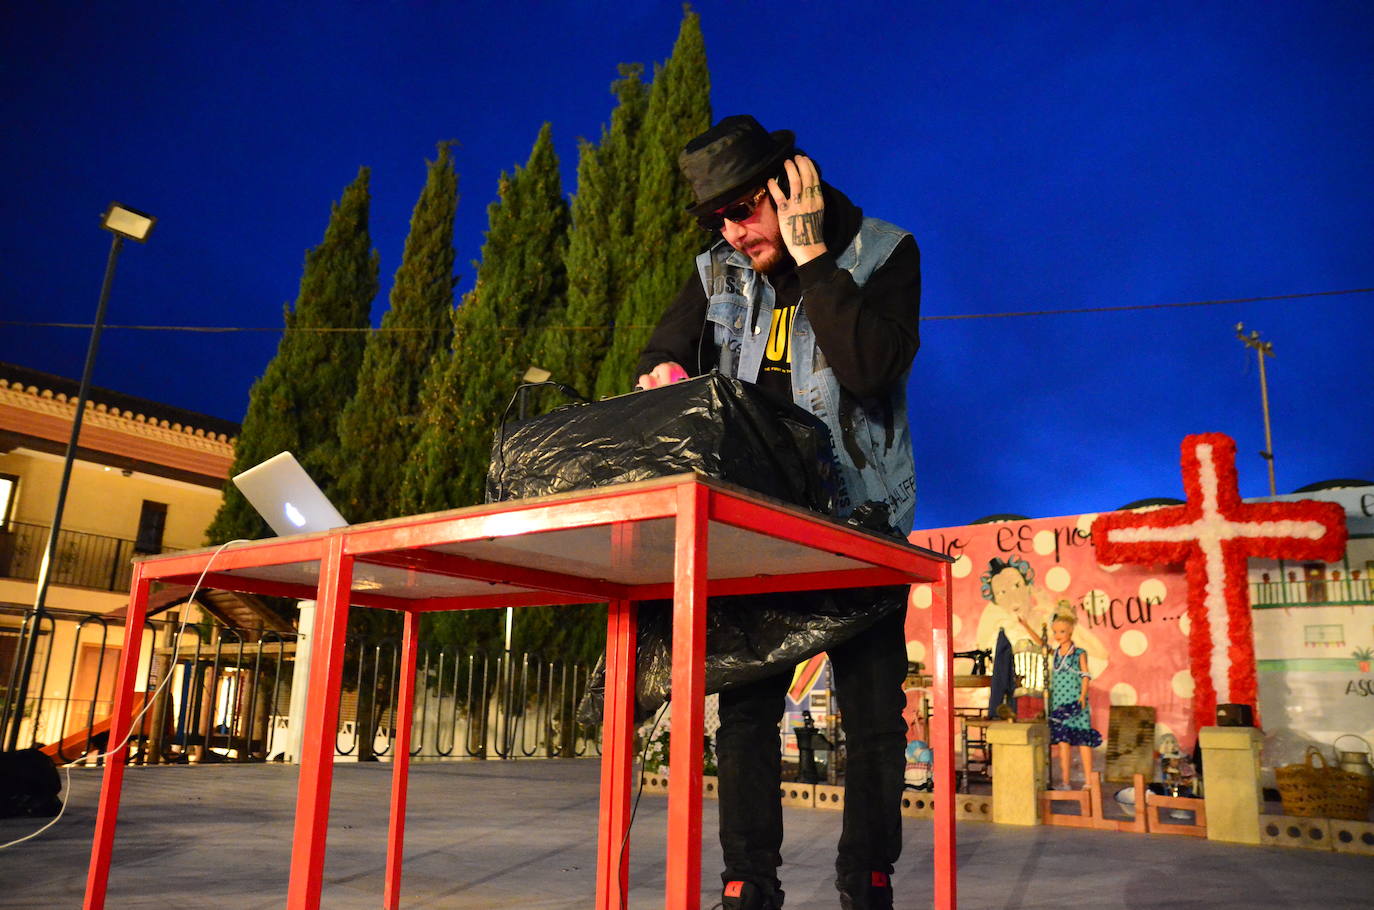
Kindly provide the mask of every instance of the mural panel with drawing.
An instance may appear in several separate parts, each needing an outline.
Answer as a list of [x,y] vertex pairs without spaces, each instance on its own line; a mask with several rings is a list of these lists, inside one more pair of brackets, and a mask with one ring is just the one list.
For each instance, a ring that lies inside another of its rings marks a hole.
[[[1072,639],[1087,652],[1093,729],[1106,731],[1110,704],[1151,705],[1157,709],[1157,735],[1173,734],[1190,749],[1196,734],[1189,715],[1193,684],[1188,662],[1185,578],[1180,570],[1165,567],[1099,566],[1095,558],[1090,530],[1094,515],[1010,521],[913,532],[911,542],[955,557],[953,650],[995,649],[998,631],[1005,631],[1016,652],[1034,651],[1056,613],[1073,613],[1079,621]],[[930,611],[943,594],[930,585],[913,586],[907,628],[910,659],[925,662],[930,640]],[[957,703],[972,704],[989,690],[959,692]],[[959,660],[955,673],[969,673],[970,664]]]

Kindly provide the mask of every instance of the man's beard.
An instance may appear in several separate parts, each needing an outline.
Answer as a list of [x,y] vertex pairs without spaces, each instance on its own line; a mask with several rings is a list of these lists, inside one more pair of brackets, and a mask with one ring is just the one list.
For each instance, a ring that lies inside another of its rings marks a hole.
[[750,255],[751,266],[754,271],[764,274],[772,274],[781,270],[789,260],[786,250],[779,243],[761,251],[759,256]]

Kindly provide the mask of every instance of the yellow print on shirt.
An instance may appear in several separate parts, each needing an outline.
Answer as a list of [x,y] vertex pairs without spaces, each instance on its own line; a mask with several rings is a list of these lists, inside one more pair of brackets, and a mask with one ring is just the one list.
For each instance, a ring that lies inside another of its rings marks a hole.
[[790,367],[790,339],[792,322],[796,306],[774,309],[768,342],[765,351],[765,360],[783,367]]

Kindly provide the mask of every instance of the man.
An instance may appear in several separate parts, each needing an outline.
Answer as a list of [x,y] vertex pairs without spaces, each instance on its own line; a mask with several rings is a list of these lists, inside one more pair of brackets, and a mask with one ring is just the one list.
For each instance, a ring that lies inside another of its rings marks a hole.
[[[870,500],[886,504],[892,524],[905,534],[913,527],[915,482],[905,396],[906,377],[917,349],[920,283],[919,251],[910,233],[864,214],[841,193],[822,181],[815,163],[796,149],[791,131],[768,132],[751,116],[731,116],[688,144],[678,160],[697,200],[689,210],[707,230],[720,233],[657,326],[638,362],[639,387],[651,388],[712,370],[762,386],[818,416],[830,428],[840,466],[842,515]],[[904,761],[905,603],[830,652],[848,750],[843,825],[836,865],[841,908],[892,907],[891,874],[901,846],[900,806]],[[783,821],[779,799],[780,748],[778,733],[790,671],[768,679],[724,689],[720,694],[720,729],[716,734],[725,909],[769,910],[783,906],[778,870]]]

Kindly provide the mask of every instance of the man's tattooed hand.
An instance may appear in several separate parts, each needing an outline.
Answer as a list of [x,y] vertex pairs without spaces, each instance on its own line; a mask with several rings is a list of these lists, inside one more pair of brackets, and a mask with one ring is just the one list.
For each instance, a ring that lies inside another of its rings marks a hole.
[[823,212],[817,211],[789,216],[788,221],[791,232],[789,247],[797,247],[823,243],[821,230],[823,217]]
[[799,155],[783,163],[792,196],[784,196],[777,181],[769,180],[768,187],[779,215],[781,238],[789,253],[799,266],[826,252],[823,236],[824,201],[818,172],[814,164],[807,156]]

